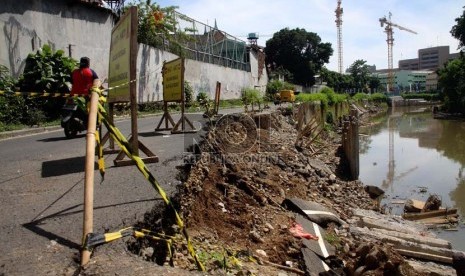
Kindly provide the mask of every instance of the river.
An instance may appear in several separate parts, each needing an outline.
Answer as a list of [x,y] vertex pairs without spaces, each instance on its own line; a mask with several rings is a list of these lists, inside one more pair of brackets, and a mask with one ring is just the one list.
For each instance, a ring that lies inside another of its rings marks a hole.
[[465,139],[465,121],[439,120],[432,119],[431,108],[407,107],[389,109],[386,113],[371,119],[372,125],[360,129],[360,180],[366,185],[375,185],[383,189],[387,193],[381,203],[386,206],[391,213],[399,215],[403,214],[403,205],[398,203],[408,199],[426,200],[430,194],[438,194],[442,200],[442,207],[457,208],[460,216],[458,226],[447,230],[440,228],[434,230],[438,237],[448,240],[452,243],[454,249],[465,251]]

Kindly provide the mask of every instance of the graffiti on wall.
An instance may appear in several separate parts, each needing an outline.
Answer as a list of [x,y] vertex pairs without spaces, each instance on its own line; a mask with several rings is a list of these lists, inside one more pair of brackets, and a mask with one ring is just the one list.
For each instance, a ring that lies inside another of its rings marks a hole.
[[[5,22],[3,30],[6,41],[8,54],[10,73],[17,78],[23,72],[25,64],[25,60],[28,55],[41,48],[43,43],[42,39],[38,36],[35,30],[32,30],[25,27],[14,17],[12,16]],[[55,44],[49,41],[45,42],[53,49],[55,48]]]

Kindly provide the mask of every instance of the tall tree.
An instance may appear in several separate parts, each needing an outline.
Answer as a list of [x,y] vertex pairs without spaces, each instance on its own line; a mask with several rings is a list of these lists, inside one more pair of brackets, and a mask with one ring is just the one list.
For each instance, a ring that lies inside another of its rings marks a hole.
[[325,82],[327,86],[331,87],[335,91],[340,93],[347,92],[348,92],[349,89],[353,87],[353,79],[351,75],[341,74],[337,72],[328,70],[326,67],[322,67],[322,68],[320,72],[321,79]]
[[312,86],[315,82],[314,75],[320,70],[324,63],[328,63],[333,51],[330,43],[322,43],[320,38],[316,33],[308,32],[304,29],[297,28],[290,30],[287,27],[274,34],[272,38],[267,41],[265,50],[267,62],[272,71],[280,67],[284,68],[292,74],[294,83],[306,86]]
[[444,94],[444,103],[445,107],[449,112],[456,113],[460,113],[465,114],[465,57],[461,56],[460,58],[450,61],[443,68],[438,71],[439,75],[439,86],[442,90]]
[[459,48],[461,48],[465,47],[465,7],[464,5],[464,10],[461,16],[455,19],[456,23],[457,24],[452,27],[451,32],[452,36],[459,40]]
[[[439,80],[439,85],[444,95],[444,105],[447,111],[454,113],[456,112],[465,114],[465,56],[462,51],[460,57],[447,63],[444,67],[438,70]],[[459,40],[459,45],[463,50],[465,47],[465,7],[461,17],[456,18],[456,25],[452,26],[451,33],[452,35]]]
[[359,91],[360,90],[364,91],[366,87],[369,80],[369,75],[370,73],[368,67],[365,60],[359,60],[361,59],[357,60],[350,66],[348,70],[352,76],[356,87]]

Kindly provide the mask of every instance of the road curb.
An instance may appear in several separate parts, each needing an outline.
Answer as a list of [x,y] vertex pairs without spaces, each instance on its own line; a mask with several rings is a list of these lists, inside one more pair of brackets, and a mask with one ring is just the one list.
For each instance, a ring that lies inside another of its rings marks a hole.
[[[19,130],[0,132],[0,140],[4,140],[6,139],[41,133],[55,131],[61,129],[60,125],[55,126],[41,127],[33,127]],[[163,113],[153,113],[151,114],[142,114],[138,115],[138,118],[154,117],[163,115]],[[122,116],[115,116],[115,122],[120,121],[129,120],[131,117],[128,115],[124,115]],[[238,107],[227,107],[229,108],[219,109],[222,110],[234,109]],[[180,112],[172,112],[171,115],[180,114]],[[188,114],[199,114],[196,112],[192,113],[185,113]],[[202,111],[200,114],[204,112]]]
[[47,127],[36,127],[18,130],[10,131],[0,132],[0,140],[17,137],[24,136],[32,134],[44,133],[45,132],[55,131],[61,129],[61,126],[51,126]]

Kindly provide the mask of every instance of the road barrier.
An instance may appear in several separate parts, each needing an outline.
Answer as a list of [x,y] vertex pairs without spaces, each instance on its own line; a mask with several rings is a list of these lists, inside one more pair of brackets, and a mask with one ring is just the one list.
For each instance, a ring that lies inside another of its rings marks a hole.
[[187,231],[183,222],[180,216],[176,210],[173,204],[159,183],[149,170],[143,161],[138,155],[134,154],[132,148],[130,144],[122,133],[113,125],[109,119],[105,109],[99,102],[98,107],[98,113],[102,118],[102,122],[107,128],[114,141],[118,143],[120,148],[128,157],[134,161],[138,169],[151,184],[162,198],[166,205],[171,208],[175,216],[176,222],[185,238],[187,243],[187,248],[190,254],[194,259],[199,270],[206,271],[203,265],[196,254]]
[[[186,228],[180,216],[176,210],[173,204],[160,184],[149,170],[142,159],[134,152],[131,145],[125,137],[113,123],[109,118],[107,112],[102,104],[106,101],[103,92],[113,88],[103,89],[93,88],[91,93],[99,93],[99,99],[97,117],[98,125],[104,124],[108,130],[114,141],[118,143],[121,149],[128,157],[134,161],[138,169],[151,184],[162,198],[166,205],[171,208],[175,216],[176,222],[179,228],[186,240],[188,252],[194,259],[199,270],[205,271],[205,268],[199,259],[192,244]],[[145,237],[155,240],[160,240],[164,238],[148,230],[129,227],[116,232],[103,234],[89,233],[84,237],[82,247],[89,252],[95,246],[112,241],[116,239],[132,235],[137,238]],[[11,92],[12,95],[20,96],[43,97],[70,97],[69,93],[30,92],[29,92]],[[100,136],[97,130],[95,134],[98,150],[98,162],[100,174],[104,177],[105,167],[103,155],[103,148],[100,142]],[[88,112],[88,107],[84,98],[77,95],[74,96],[79,107]],[[166,240],[169,248],[168,249],[171,255],[172,243],[172,238]],[[10,93],[5,91],[0,91],[0,95]]]

